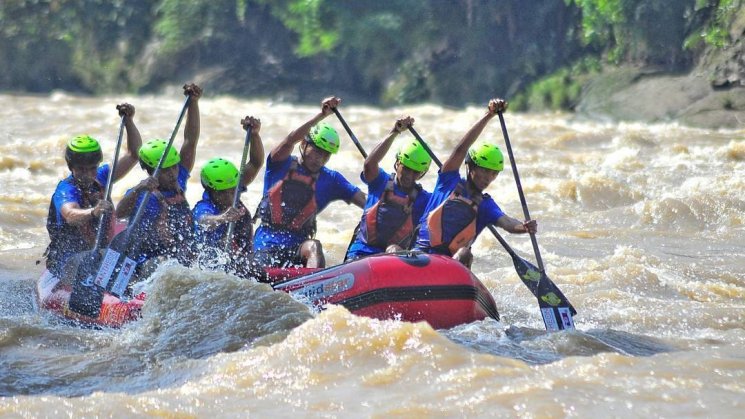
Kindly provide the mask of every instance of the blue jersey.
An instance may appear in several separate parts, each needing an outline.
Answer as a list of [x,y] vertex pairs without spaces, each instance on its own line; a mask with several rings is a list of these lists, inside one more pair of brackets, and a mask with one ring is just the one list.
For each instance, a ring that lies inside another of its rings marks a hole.
[[110,166],[106,164],[98,167],[95,180],[87,191],[83,191],[75,183],[73,176],[71,175],[59,182],[51,198],[46,226],[50,237],[50,242],[47,252],[46,267],[56,275],[60,275],[60,270],[69,257],[76,253],[91,249],[95,241],[99,220],[93,218],[87,222],[77,226],[71,225],[64,220],[61,210],[64,205],[70,203],[76,204],[83,209],[94,207],[103,196],[104,189],[110,173]]
[[[371,182],[367,183],[362,172],[360,177],[362,181],[368,184],[368,193],[364,211],[361,222],[364,222],[368,210],[377,204],[380,200],[389,182],[392,178],[390,174],[379,168],[378,176]],[[366,243],[359,233],[353,242],[350,246],[345,259],[354,259],[365,256],[385,252],[384,248],[375,247]],[[423,215],[428,202],[432,193],[422,189],[418,193],[412,207],[412,220],[416,231],[416,226]],[[399,189],[398,184],[394,182],[393,194],[406,198],[407,194]]]
[[[82,208],[89,208],[95,205],[95,203],[88,204],[84,201],[82,191],[75,184],[72,174],[60,181],[52,197],[52,203],[55,209],[56,219],[56,224],[61,226],[64,222],[61,212],[61,209],[64,204],[71,203],[76,203]],[[99,187],[105,187],[109,175],[110,167],[107,163],[97,168],[96,181]]]
[[[422,250],[431,253],[436,251],[430,245],[430,236],[427,224],[427,218],[428,214],[449,198],[459,183],[463,184],[463,196],[471,199],[465,187],[466,179],[460,177],[460,173],[456,170],[448,172],[439,172],[435,187],[421,219],[419,233],[415,247],[418,250]],[[496,223],[498,219],[505,215],[500,208],[488,194],[484,194],[482,199],[478,207],[478,213],[476,223],[476,238],[487,225]]]
[[[342,174],[322,166],[315,184],[316,214],[320,213],[330,203],[337,200],[342,200],[349,203],[360,188],[351,184]],[[255,252],[277,248],[296,248],[307,239],[305,235],[262,223],[255,235],[253,246]],[[265,200],[270,189],[278,182],[284,179],[290,170],[292,161],[296,157],[290,157],[282,161],[272,161],[271,154],[267,157],[266,169],[264,179],[263,195]],[[297,173],[305,175],[311,175],[302,165],[297,164]]]
[[[220,209],[211,199],[206,190],[202,196],[202,198],[195,206],[192,211],[194,221],[195,237],[195,241],[199,244],[212,247],[219,247],[224,245],[225,236],[228,229],[228,224],[221,225],[211,230],[205,230],[198,222],[205,216],[215,216],[220,214],[226,210]],[[251,218],[250,213],[246,210],[246,215],[237,222],[236,222],[233,236],[237,241],[247,243],[251,240],[252,232]],[[239,201],[237,206],[245,208],[242,202]],[[247,190],[244,186],[243,191]],[[244,249],[249,251],[252,249]]]

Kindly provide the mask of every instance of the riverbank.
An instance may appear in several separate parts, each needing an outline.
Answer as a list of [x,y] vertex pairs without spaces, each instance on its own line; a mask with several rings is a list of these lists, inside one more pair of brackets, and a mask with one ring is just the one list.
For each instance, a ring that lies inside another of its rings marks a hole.
[[709,48],[701,54],[692,70],[684,73],[675,74],[647,67],[634,67],[630,66],[608,67],[584,83],[581,96],[575,110],[580,116],[621,121],[664,122],[674,121],[688,126],[712,129],[745,129],[745,43],[742,38],[745,33],[745,13],[740,12],[729,28],[732,44],[724,48]]
[[584,85],[582,96],[576,109],[577,115],[601,120],[654,122],[668,122],[675,121],[688,126],[712,129],[724,128],[729,129],[745,129],[745,86],[714,88],[705,71],[695,70],[688,74],[674,74],[658,72],[647,69],[628,67],[621,67],[605,70]]

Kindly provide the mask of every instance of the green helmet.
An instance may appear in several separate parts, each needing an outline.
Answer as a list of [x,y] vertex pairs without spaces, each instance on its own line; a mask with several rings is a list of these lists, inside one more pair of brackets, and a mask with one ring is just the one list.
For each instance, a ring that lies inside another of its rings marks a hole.
[[[162,156],[165,149],[168,144],[165,140],[159,139],[153,139],[142,145],[138,152],[141,162],[153,169],[157,166],[159,161]],[[173,147],[169,147],[168,153],[162,166],[163,169],[168,168],[177,164],[180,162],[180,157],[177,151]]]
[[79,135],[68,141],[66,146],[65,157],[68,166],[80,166],[97,164],[102,161],[102,153],[100,145],[98,141],[88,135]]
[[468,157],[467,161],[472,162],[478,166],[484,168],[497,171],[502,171],[504,168],[504,158],[502,153],[498,146],[488,143],[480,143],[471,147],[468,152]]
[[400,147],[396,157],[398,161],[406,167],[417,172],[424,172],[428,170],[432,159],[429,154],[419,141],[415,139],[413,139]]
[[240,173],[234,164],[229,161],[222,158],[213,158],[206,163],[202,169],[201,174],[201,181],[204,187],[220,191],[236,187],[239,182]]
[[328,124],[323,122],[315,125],[309,132],[309,142],[313,143],[316,146],[332,154],[336,154],[338,151],[340,146],[340,142],[338,134],[336,130]]

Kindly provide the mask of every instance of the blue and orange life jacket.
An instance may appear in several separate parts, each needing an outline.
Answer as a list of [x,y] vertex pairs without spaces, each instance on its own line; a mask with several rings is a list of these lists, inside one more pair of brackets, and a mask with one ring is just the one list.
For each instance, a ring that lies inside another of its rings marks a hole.
[[287,230],[310,238],[315,235],[316,225],[317,204],[315,196],[318,174],[307,175],[299,172],[297,159],[293,157],[287,175],[268,190],[262,202],[261,209],[261,220],[273,228]]
[[471,198],[464,196],[465,185],[459,183],[449,197],[440,205],[429,213],[427,220],[427,226],[429,233],[430,246],[441,251],[447,251],[451,255],[455,254],[460,248],[470,246],[476,237],[476,225],[479,206],[482,200],[481,195]]
[[406,250],[410,245],[414,230],[414,225],[412,214],[414,203],[422,186],[416,184],[411,193],[406,196],[400,196],[394,193],[394,183],[395,175],[392,174],[379,201],[365,212],[358,234],[360,240],[368,245],[384,249],[390,245],[399,245]]
[[[81,225],[75,226],[57,218],[57,210],[52,199],[50,203],[46,225],[50,238],[50,243],[45,252],[47,268],[56,274],[66,260],[65,256],[91,249],[94,245],[99,221],[98,218],[92,218]],[[94,207],[103,196],[104,186],[96,179],[87,190],[80,190],[81,199],[80,208],[85,209]]]

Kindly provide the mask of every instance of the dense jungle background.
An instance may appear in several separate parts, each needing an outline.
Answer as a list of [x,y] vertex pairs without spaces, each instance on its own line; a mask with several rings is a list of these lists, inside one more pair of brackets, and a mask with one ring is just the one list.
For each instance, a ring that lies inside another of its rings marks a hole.
[[679,119],[694,125],[742,127],[745,104],[745,15],[741,0],[395,0],[380,1],[340,0],[5,0],[0,3],[0,91],[44,93],[57,89],[84,94],[155,92],[190,79],[206,84],[210,93],[269,98],[287,101],[316,102],[321,96],[334,93],[346,99],[381,106],[429,102],[450,106],[481,104],[496,94],[510,99],[513,110],[569,110],[602,117],[654,120]]

